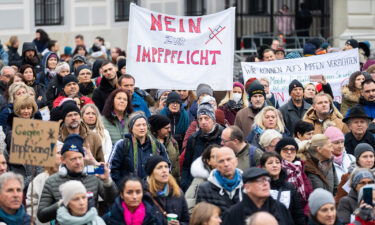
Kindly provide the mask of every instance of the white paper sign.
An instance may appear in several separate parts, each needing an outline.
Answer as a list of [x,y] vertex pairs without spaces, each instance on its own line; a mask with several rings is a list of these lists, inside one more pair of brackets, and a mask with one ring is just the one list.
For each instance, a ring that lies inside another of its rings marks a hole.
[[286,208],[289,208],[291,197],[291,192],[289,191],[281,191],[280,196],[280,197],[278,200],[279,192],[278,190],[272,190],[271,188],[270,193],[271,195],[274,200],[278,201],[286,206]]
[[135,77],[137,86],[143,89],[151,88],[164,89],[172,89],[195,90],[199,83],[204,83],[208,84],[215,90],[231,90],[233,81],[234,43],[235,11],[233,7],[221,12],[205,16],[194,17],[174,16],[151,11],[140,7],[132,3],[130,6],[130,13],[128,37],[127,58],[127,72]]
[[267,77],[270,81],[270,92],[274,93],[278,101],[282,104],[289,100],[289,93],[288,91],[290,82],[295,79],[299,80],[303,84],[310,83],[310,75],[324,75],[327,81],[331,86],[335,100],[341,102],[341,89],[343,85],[348,83],[348,79],[353,72],[359,71],[358,49],[352,49],[352,50],[307,57],[292,59],[279,60],[268,62],[259,62],[251,63],[243,62],[241,63],[244,80],[254,77],[256,78]]

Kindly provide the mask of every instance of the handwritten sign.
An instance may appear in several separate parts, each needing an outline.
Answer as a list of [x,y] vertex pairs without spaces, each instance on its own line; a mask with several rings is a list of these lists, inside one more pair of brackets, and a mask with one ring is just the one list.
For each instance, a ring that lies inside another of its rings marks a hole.
[[163,89],[172,89],[195,90],[199,83],[207,83],[215,90],[229,90],[232,88],[234,53],[234,44],[235,8],[230,8],[224,11],[218,13],[205,16],[195,17],[190,17],[174,16],[151,11],[140,7],[132,3],[130,6],[130,14],[127,51],[128,55],[127,62],[127,73],[131,74],[135,77],[137,86],[144,89],[152,88]]
[[59,126],[58,122],[53,122],[37,120],[17,118],[14,118],[13,123],[12,136],[10,152],[10,163],[50,167],[54,166],[55,162],[55,145],[57,141],[58,136]]
[[245,81],[251,77],[260,78],[265,77],[270,80],[270,92],[273,92],[280,103],[286,103],[289,99],[289,95],[288,90],[290,82],[295,79],[299,80],[303,84],[310,83],[310,75],[324,75],[327,81],[331,86],[335,100],[341,102],[341,89],[343,85],[348,83],[348,79],[353,72],[359,71],[358,49],[354,49],[346,51],[315,56],[292,59],[279,60],[268,62],[261,62],[251,63],[243,62],[241,63],[244,79]]

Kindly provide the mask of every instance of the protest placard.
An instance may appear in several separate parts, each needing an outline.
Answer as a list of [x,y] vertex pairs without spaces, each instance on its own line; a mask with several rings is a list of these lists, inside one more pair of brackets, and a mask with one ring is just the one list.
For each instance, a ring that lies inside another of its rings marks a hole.
[[315,84],[309,76],[318,75],[324,75],[327,81],[331,85],[335,101],[341,102],[341,90],[342,86],[348,83],[349,76],[354,72],[359,70],[358,49],[352,49],[352,50],[307,57],[292,59],[279,60],[267,62],[259,62],[251,63],[243,62],[241,63],[243,75],[245,81],[251,77],[260,78],[265,77],[269,79],[270,83],[270,92],[274,93],[278,101],[282,104],[289,100],[288,88],[291,81],[295,79],[299,80],[304,85],[311,82]]
[[235,11],[233,7],[221,12],[205,16],[194,17],[178,16],[174,16],[151,11],[140,7],[132,3],[130,6],[130,12],[127,53],[127,72],[135,77],[136,85],[143,89],[153,88],[162,89],[172,89],[195,90],[198,84],[203,83],[209,84],[215,90],[228,90],[232,89],[234,53],[234,43]]
[[53,167],[55,164],[55,145],[57,141],[59,128],[59,122],[53,122],[29,119],[24,119],[15,117],[13,121],[12,136],[10,151],[10,163],[21,164],[38,166]]

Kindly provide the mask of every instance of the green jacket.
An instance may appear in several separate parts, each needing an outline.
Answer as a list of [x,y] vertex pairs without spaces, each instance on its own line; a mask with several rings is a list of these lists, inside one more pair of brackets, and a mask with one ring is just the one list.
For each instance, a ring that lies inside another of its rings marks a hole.
[[112,144],[114,145],[118,140],[123,139],[125,134],[129,133],[128,128],[128,119],[127,115],[124,119],[125,119],[125,124],[123,128],[120,122],[117,117],[114,116],[113,119],[115,120],[113,120],[115,124],[112,124],[107,118],[103,117],[102,118],[102,119],[105,129],[107,129],[111,138]]

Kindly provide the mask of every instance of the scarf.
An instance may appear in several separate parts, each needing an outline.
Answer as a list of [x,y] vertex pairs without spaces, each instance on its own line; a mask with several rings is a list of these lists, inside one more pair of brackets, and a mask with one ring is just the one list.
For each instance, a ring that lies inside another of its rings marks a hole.
[[232,179],[228,179],[222,176],[221,175],[219,171],[217,170],[214,171],[214,175],[216,179],[223,188],[228,191],[231,192],[236,189],[237,186],[241,183],[241,179],[242,179],[240,174],[238,170],[236,168],[234,176]]
[[[142,164],[138,165],[138,142],[134,135],[132,135],[133,154],[133,162],[134,170],[135,174],[136,174],[141,177],[139,173],[138,175],[138,166],[142,167]],[[152,155],[154,155],[159,154],[155,140],[150,136],[152,135],[147,135],[147,137],[145,137],[149,140],[146,140],[146,142],[149,141],[151,142]]]
[[156,193],[158,197],[167,197],[169,194],[169,185],[167,184],[163,187],[165,188],[161,191],[159,191]]
[[344,154],[342,151],[342,154],[340,156],[336,156],[334,155],[333,161],[337,164],[341,166],[343,162],[343,158]]
[[57,216],[56,218],[60,225],[87,225],[85,224],[91,225],[100,225],[104,224],[102,220],[98,218],[97,210],[93,207],[88,210],[85,215],[81,216],[80,217],[71,215],[68,210],[65,206],[61,206],[58,210],[57,212]]
[[308,193],[306,193],[305,186],[305,182],[303,178],[303,167],[300,161],[296,161],[292,163],[286,160],[282,160],[282,168],[286,173],[287,177],[286,181],[291,183],[292,185],[296,187],[298,192],[301,194],[302,200],[307,201]]
[[231,100],[230,99],[227,103],[227,107],[232,110],[237,111],[238,111],[243,108],[243,103],[242,98],[237,104],[235,101]]
[[[173,125],[175,125],[175,130],[174,134],[182,134],[184,135],[188,128],[190,124],[189,117],[187,111],[181,106],[179,118],[178,123]],[[172,115],[172,114],[167,107],[164,107],[160,112],[160,114],[166,116],[171,119]]]
[[144,219],[146,215],[146,210],[145,206],[143,202],[132,212],[128,209],[124,202],[122,200],[122,206],[124,210],[124,221],[126,225],[142,225]]
[[56,76],[56,74],[57,74],[55,70],[50,70],[48,67],[47,69],[46,67],[45,72],[48,76],[49,80]]
[[1,220],[7,224],[24,224],[25,210],[23,205],[21,205],[21,206],[17,211],[15,214],[9,214],[4,211],[0,208],[0,220]]
[[94,83],[90,81],[89,83],[79,83],[79,92],[82,94],[86,96],[92,94],[95,88],[95,87]]

